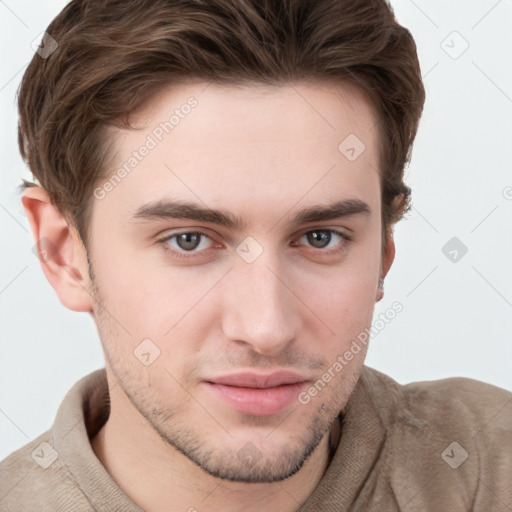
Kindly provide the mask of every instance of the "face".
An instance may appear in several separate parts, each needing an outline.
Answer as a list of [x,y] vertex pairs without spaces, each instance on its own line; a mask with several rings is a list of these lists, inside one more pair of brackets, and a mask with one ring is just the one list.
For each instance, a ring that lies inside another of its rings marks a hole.
[[177,450],[211,474],[232,481],[269,482],[284,479],[298,470],[328,432],[356,385],[366,352],[365,345],[340,369],[338,357],[349,350],[354,339],[371,324],[381,266],[381,211],[375,117],[369,104],[357,91],[347,87],[299,83],[281,87],[225,87],[197,83],[173,87],[154,97],[134,119],[137,130],[110,129],[108,133],[116,148],[106,180],[95,191],[89,252],[97,301],[94,314],[106,358],[108,377],[120,384],[111,391],[112,409],[123,406],[125,419],[144,418],[171,450]]

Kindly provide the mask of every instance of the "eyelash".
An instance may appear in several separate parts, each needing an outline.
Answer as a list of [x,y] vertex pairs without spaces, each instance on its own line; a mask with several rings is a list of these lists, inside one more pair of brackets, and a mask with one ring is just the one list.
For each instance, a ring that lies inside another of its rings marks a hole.
[[[193,234],[200,235],[214,241],[206,233],[199,231],[185,231],[181,232],[173,233],[157,241],[157,243],[161,244],[164,251],[171,253],[175,257],[182,259],[189,259],[197,257],[202,252],[208,253],[215,248],[209,248],[199,252],[190,251],[188,252],[181,252],[171,248],[168,243],[169,241],[178,236],[184,234]],[[329,256],[340,253],[346,249],[349,244],[353,241],[353,238],[345,233],[334,229],[324,228],[319,228],[306,231],[299,238],[299,239],[308,234],[317,231],[329,232],[330,233],[339,236],[342,240],[339,247],[329,250],[310,248],[320,252],[324,255]]]

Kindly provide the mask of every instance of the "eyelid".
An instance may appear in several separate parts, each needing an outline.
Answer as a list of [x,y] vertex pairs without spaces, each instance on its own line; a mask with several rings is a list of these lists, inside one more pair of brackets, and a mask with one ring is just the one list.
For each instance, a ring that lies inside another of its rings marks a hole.
[[298,235],[293,239],[297,239],[309,233],[317,231],[327,231],[341,236],[346,239],[351,239],[351,235],[350,235],[344,231],[353,232],[352,230],[348,229],[341,228],[335,227],[321,226],[319,227],[312,227],[305,230],[300,231]]

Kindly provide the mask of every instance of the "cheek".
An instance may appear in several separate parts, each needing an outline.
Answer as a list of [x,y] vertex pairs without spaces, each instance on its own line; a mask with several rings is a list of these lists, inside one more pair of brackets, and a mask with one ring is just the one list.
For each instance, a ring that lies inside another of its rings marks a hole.
[[375,303],[378,275],[378,260],[371,253],[355,256],[338,267],[336,271],[332,269],[324,270],[321,276],[316,273],[315,278],[309,279],[309,285],[301,290],[303,294],[309,289],[306,302],[315,315],[308,315],[310,320],[306,330],[313,334],[319,342],[315,350],[320,353],[330,367],[337,361],[338,356],[343,356],[348,350],[350,360],[347,367],[343,366],[341,373],[333,370],[336,375],[343,373],[343,379],[347,378],[356,373],[363,362],[367,347],[365,343],[356,342],[367,337],[367,331],[371,324]]
[[[128,352],[132,352],[143,339],[151,339],[161,351],[161,361],[172,359],[180,359],[195,351],[200,340],[204,338],[215,305],[214,292],[215,285],[226,271],[222,269],[172,267],[161,262],[143,262],[139,260],[134,263],[130,258],[118,258],[121,251],[117,250],[117,254],[107,261],[99,260],[95,266],[96,278],[100,294],[111,317],[103,315],[102,320],[108,323],[110,333],[108,337],[109,343],[122,347],[128,347]],[[188,343],[177,343],[176,341],[185,339]]]
[[339,348],[347,344],[371,324],[375,298],[375,286],[371,283],[358,281],[355,276],[348,279],[340,279],[339,283],[330,283],[322,292],[311,298],[315,312],[333,332]]
[[335,265],[316,268],[314,273],[303,268],[299,269],[294,278],[300,297],[304,298],[305,303],[339,335],[344,331],[351,331],[351,325],[355,328],[365,326],[370,323],[375,303],[379,270],[379,258],[375,249],[361,246],[348,254],[346,258]]

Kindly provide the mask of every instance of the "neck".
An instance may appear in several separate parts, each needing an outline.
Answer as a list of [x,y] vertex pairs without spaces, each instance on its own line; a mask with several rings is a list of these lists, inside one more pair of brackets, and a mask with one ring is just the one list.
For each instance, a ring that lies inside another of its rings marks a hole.
[[[122,490],[140,507],[147,512],[197,511],[206,509],[211,512],[231,510],[243,510],[248,512],[266,510],[278,510],[282,512],[297,511],[313,492],[324,474],[329,462],[332,435],[327,434],[299,471],[287,479],[272,483],[243,483],[223,481],[208,474],[161,438],[138,412],[118,394],[116,402],[117,407],[112,407],[108,420],[92,440],[92,447],[97,457]],[[333,429],[336,436],[340,433]]]

